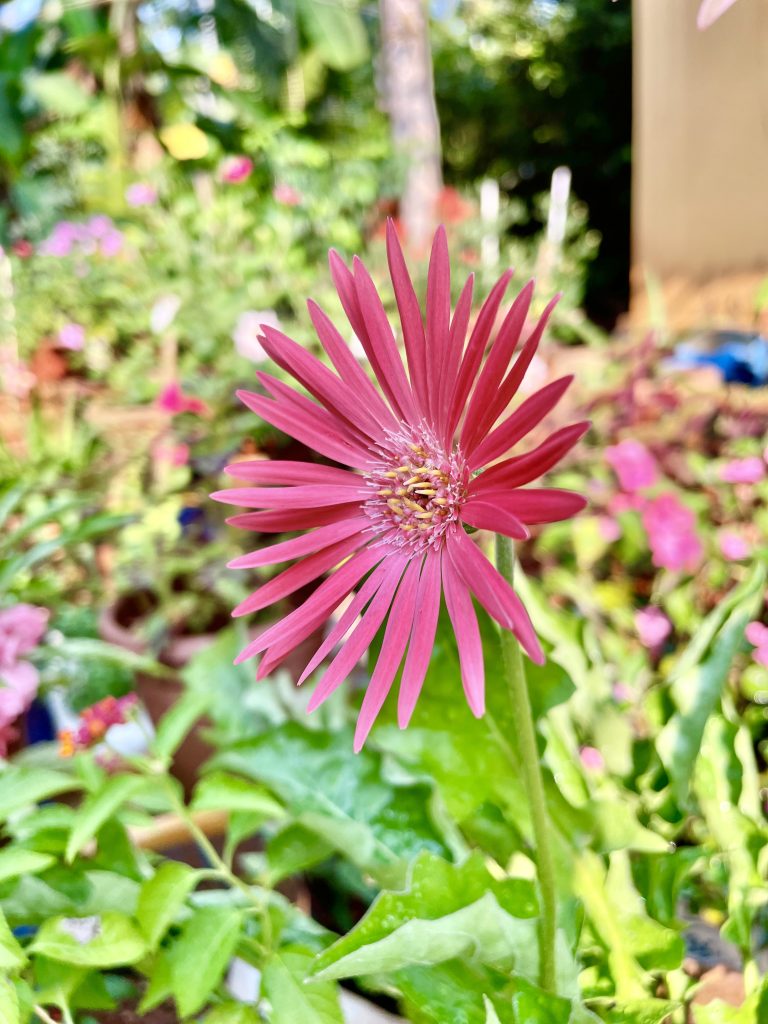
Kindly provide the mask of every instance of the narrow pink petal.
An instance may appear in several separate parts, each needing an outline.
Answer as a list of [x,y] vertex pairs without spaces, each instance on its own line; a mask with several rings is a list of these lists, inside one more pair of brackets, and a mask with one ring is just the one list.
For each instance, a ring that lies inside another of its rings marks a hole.
[[359,395],[313,355],[283,333],[269,326],[263,326],[262,347],[274,361],[303,385],[306,390],[331,412],[341,416],[356,429],[369,438],[380,438],[382,433],[380,425],[370,413],[366,405],[359,400]]
[[387,221],[386,235],[387,239],[387,254],[389,269],[399,313],[412,388],[423,413],[427,415],[429,410],[427,384],[426,339],[420,306],[405,261],[393,221],[390,217]]
[[558,489],[536,488],[512,489],[499,498],[507,509],[524,523],[533,525],[555,522],[570,518],[582,510],[587,503],[584,497],[574,492]]
[[468,465],[471,470],[476,470],[502,456],[547,416],[561,398],[573,379],[571,374],[547,385],[525,400],[499,427],[494,430],[472,451],[466,451]]
[[270,487],[260,488],[252,487],[227,489],[215,492],[210,495],[213,500],[246,508],[286,508],[290,509],[309,508],[350,503],[357,500],[362,504],[370,494],[363,485],[351,486],[310,484],[290,487]]
[[533,331],[524,344],[520,354],[481,416],[476,437],[477,441],[481,440],[488,432],[497,420],[506,410],[510,402],[518,390],[536,352],[551,314],[561,296],[557,295],[548,304]]
[[537,447],[522,455],[513,457],[491,467],[473,479],[469,488],[469,494],[487,497],[488,492],[494,489],[519,487],[541,476],[556,464],[584,435],[591,425],[587,420],[563,428],[555,432]]
[[322,429],[330,431],[341,440],[367,453],[369,449],[370,440],[358,431],[342,416],[334,408],[320,406],[285,382],[263,371],[257,371],[256,376],[269,395],[290,409],[292,415],[295,410],[304,411],[322,425]]
[[337,622],[329,632],[302,672],[298,681],[300,685],[314,672],[317,667],[346,635],[362,611],[378,590],[383,578],[389,572],[390,566],[385,557],[368,577],[354,597]]
[[441,381],[445,368],[449,345],[450,307],[450,266],[446,233],[442,224],[435,233],[431,251],[428,271],[426,305],[427,367],[430,414],[434,423],[438,422],[440,411]]
[[474,282],[474,275],[471,274],[465,283],[456,306],[450,327],[448,349],[443,373],[441,377],[440,394],[438,413],[439,428],[446,448],[450,447],[452,440],[447,431],[447,427],[450,410],[450,399],[456,385],[471,311]]
[[349,440],[339,432],[340,421],[303,396],[294,393],[292,397],[282,396],[279,402],[249,392],[237,391],[238,397],[254,412],[268,423],[328,458],[358,468],[367,467],[369,459],[368,454],[357,439]]
[[244,460],[229,465],[223,470],[227,474],[254,484],[321,484],[325,483],[347,485],[359,482],[360,477],[350,471],[315,463],[285,460],[258,459],[260,460]]
[[363,312],[368,336],[371,345],[374,349],[389,389],[394,397],[398,409],[405,420],[412,423],[419,419],[412,391],[406,375],[393,332],[377,290],[366,268],[356,256],[353,260],[354,280],[360,306]]
[[470,708],[476,717],[482,717],[485,709],[484,694],[485,678],[482,645],[477,618],[468,589],[454,568],[449,557],[442,560],[442,578],[446,604],[456,638],[460,661],[463,687]]
[[373,385],[331,320],[318,304],[308,299],[307,306],[314,326],[322,345],[340,376],[358,395],[381,426],[387,429],[397,429],[397,422],[391,411]]
[[381,549],[368,546],[350,557],[339,569],[322,582],[301,605],[250,642],[235,660],[236,665],[265,650],[273,644],[293,640],[294,647],[311,634],[350,592],[363,576],[383,558]]
[[512,587],[490,563],[460,527],[448,535],[447,551],[454,567],[476,598],[491,616],[504,627],[512,631],[529,657],[536,663],[543,664],[545,659],[541,647],[526,610]]
[[347,641],[333,661],[314,691],[307,707],[308,712],[312,712],[331,695],[347,677],[371,643],[388,611],[395,591],[405,567],[406,559],[398,555],[388,555],[387,560],[391,566],[390,570],[384,577],[379,589]]
[[391,608],[380,652],[370,681],[367,687],[356,726],[353,748],[356,754],[360,751],[381,708],[390,690],[407,645],[413,623],[420,568],[418,560],[414,559],[407,566]]
[[239,514],[225,519],[228,525],[248,530],[265,533],[282,533],[312,528],[357,517],[360,511],[360,502],[356,499],[353,503],[325,508],[290,510],[269,510]]
[[239,556],[228,563],[228,568],[237,569],[247,569],[276,564],[312,554],[352,535],[360,533],[370,525],[370,520],[366,517],[362,516],[355,519],[348,519],[326,525],[311,532],[292,539],[265,547],[245,555]]
[[409,647],[401,679],[398,703],[398,725],[404,729],[409,722],[421,691],[433,649],[439,615],[441,591],[441,554],[430,548],[423,563],[417,592],[416,609]]
[[529,281],[518,295],[507,314],[492,345],[486,362],[480,374],[470,401],[461,434],[462,448],[466,451],[471,451],[482,436],[482,424],[497,395],[499,387],[506,373],[512,356],[519,341],[529,310],[534,288],[534,281]]
[[447,432],[450,437],[454,435],[464,409],[465,404],[476,378],[490,334],[493,328],[500,305],[513,272],[510,270],[505,272],[490,292],[483,305],[470,335],[470,339],[463,357],[451,400]]
[[525,540],[531,535],[526,527],[517,517],[495,502],[471,497],[461,508],[461,520],[468,525],[476,528],[503,534],[518,540]]
[[233,617],[238,617],[261,610],[299,589],[339,564],[345,557],[360,547],[363,542],[361,534],[356,535],[331,545],[295,564],[271,579],[238,605],[232,613]]

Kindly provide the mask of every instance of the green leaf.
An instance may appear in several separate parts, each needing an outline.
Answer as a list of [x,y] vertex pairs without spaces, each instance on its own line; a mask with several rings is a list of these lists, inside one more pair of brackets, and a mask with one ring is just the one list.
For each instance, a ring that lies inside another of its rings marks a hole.
[[536,921],[537,906],[532,882],[517,879],[495,880],[486,869],[481,855],[475,853],[463,865],[455,866],[424,851],[413,863],[406,891],[382,891],[359,924],[320,955],[316,963],[316,976],[323,979],[334,979],[372,973],[395,971],[413,964],[435,964],[468,954],[479,961],[502,970],[513,970],[527,977],[535,977],[537,960]]
[[74,659],[80,661],[96,661],[122,667],[134,672],[141,672],[160,677],[169,677],[173,672],[166,666],[151,658],[100,640],[88,637],[67,637],[54,647],[42,647],[41,650],[47,655]]
[[[662,729],[657,740],[657,750],[670,776],[674,796],[680,806],[690,808],[690,788],[693,771],[708,719],[718,705],[735,655],[744,643],[744,629],[762,603],[766,571],[760,567],[745,584],[738,588],[725,602],[733,609],[720,626],[723,614],[722,608],[715,609],[702,628],[712,638],[711,647],[705,650],[695,641],[697,654],[701,651],[701,659],[693,663],[692,656],[682,655],[680,668],[673,682],[673,693],[678,709]],[[714,632],[712,620],[720,627]]]
[[103,787],[86,799],[77,814],[66,848],[66,859],[71,862],[89,841],[94,838],[98,831],[121,806],[132,799],[142,790],[147,788],[149,784],[145,777],[133,775],[117,775],[108,778]]
[[18,847],[6,847],[0,851],[0,882],[26,874],[35,874],[44,870],[56,862],[56,858],[50,855]]
[[324,62],[334,70],[347,71],[360,65],[368,59],[369,53],[368,43],[364,25],[359,14],[348,6],[338,3],[331,4],[320,0],[299,0],[298,7],[304,29]]
[[502,1024],[491,1001],[485,994],[483,997],[486,1013],[486,1017],[485,1024]]
[[29,75],[26,80],[27,91],[48,111],[60,117],[75,117],[85,112],[91,104],[91,98],[89,94],[76,79],[64,72],[49,72]]
[[73,918],[57,917],[43,923],[31,947],[33,952],[57,961],[82,967],[99,968],[128,966],[141,960],[148,952],[147,944],[141,934],[128,916],[117,912],[108,912],[101,915]]
[[204,1019],[204,1024],[259,1024],[263,1017],[251,1006],[236,1002],[224,1002],[207,1013]]
[[11,765],[5,768],[0,774],[0,821],[6,820],[13,812],[64,792],[80,789],[82,784],[72,777],[63,773],[42,768],[18,766]]
[[111,872],[97,870],[81,871],[71,868],[50,869],[43,878],[32,875],[23,875],[10,895],[3,899],[3,909],[11,925],[42,924],[45,920],[56,916],[85,917],[110,911],[133,914],[137,903],[139,886],[135,880]]
[[0,912],[0,971],[13,971],[21,968],[27,963],[27,957],[13,934],[1,909]]
[[326,860],[333,852],[333,846],[325,840],[300,825],[290,824],[276,833],[267,843],[266,859],[268,867],[269,885],[275,885],[285,878],[303,871]]
[[244,779],[221,772],[215,772],[203,778],[195,790],[192,803],[193,810],[216,809],[234,812],[243,811],[261,815],[264,820],[278,820],[286,817],[285,810],[273,797]]
[[237,944],[241,927],[241,914],[231,907],[210,906],[197,909],[185,924],[181,934],[170,951],[172,989],[180,1014],[184,1017],[197,1013],[202,1009],[223,977]]
[[272,1006],[272,1023],[278,1024],[342,1024],[343,1018],[339,1002],[337,985],[326,982],[306,983],[310,976],[314,954],[310,951],[298,946],[284,946],[274,953],[265,965],[262,982],[264,991]]
[[664,1024],[677,1008],[679,1004],[666,1000],[650,998],[626,1003],[609,1010],[605,1019],[610,1024]]
[[197,872],[181,862],[168,861],[160,865],[153,877],[143,883],[139,897],[136,916],[149,947],[154,950],[184,905],[188,895],[196,885],[199,876]]
[[21,1024],[21,1019],[18,995],[14,983],[10,978],[0,976],[0,1024]]
[[423,784],[397,785],[384,779],[381,757],[368,747],[355,756],[349,730],[330,733],[312,731],[295,723],[286,723],[255,739],[238,744],[216,758],[215,765],[263,782],[277,794],[297,823],[320,837],[359,866],[381,880],[400,881],[404,876],[406,861],[421,850],[429,849],[437,853],[445,852],[445,847],[431,819],[428,804],[431,790]]
[[160,721],[152,747],[156,756],[165,761],[169,761],[173,756],[194,724],[204,715],[212,703],[213,697],[212,692],[205,693],[188,691]]

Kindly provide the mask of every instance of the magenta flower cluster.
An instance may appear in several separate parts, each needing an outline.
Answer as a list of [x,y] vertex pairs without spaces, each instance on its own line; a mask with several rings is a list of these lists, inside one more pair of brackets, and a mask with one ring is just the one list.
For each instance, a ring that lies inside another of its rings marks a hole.
[[25,657],[38,645],[46,630],[49,615],[46,609],[23,603],[0,610],[0,756],[5,756],[15,736],[14,722],[25,712],[35,698],[39,682],[39,670]]

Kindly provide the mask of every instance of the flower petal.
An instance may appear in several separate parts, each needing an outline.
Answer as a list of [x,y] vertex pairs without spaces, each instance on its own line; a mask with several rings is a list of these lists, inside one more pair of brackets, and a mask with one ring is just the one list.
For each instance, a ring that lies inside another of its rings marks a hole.
[[433,424],[438,422],[440,411],[441,379],[444,372],[449,343],[450,309],[450,266],[445,228],[441,225],[434,235],[430,257],[427,282],[426,311],[427,371],[429,397],[429,409]]
[[557,403],[573,380],[573,376],[569,375],[547,385],[528,398],[498,427],[494,430],[471,452],[467,452],[469,469],[475,470],[502,456],[547,416]]
[[314,691],[307,707],[309,713],[325,701],[348,676],[374,638],[389,609],[393,595],[405,568],[407,559],[400,556],[388,556],[389,567],[376,594],[347,641],[335,658]]
[[456,637],[460,661],[463,687],[470,708],[476,717],[482,716],[485,710],[484,697],[485,678],[482,645],[477,618],[468,589],[454,568],[450,558],[442,560],[442,579],[447,608]]
[[438,411],[438,426],[446,448],[450,447],[452,439],[447,430],[450,407],[450,399],[456,384],[470,317],[475,275],[471,274],[465,283],[456,306],[450,326],[448,347],[443,374],[441,378],[440,397]]
[[414,617],[420,566],[417,560],[412,560],[407,566],[391,608],[381,648],[374,671],[366,690],[357,723],[354,739],[354,752],[360,751],[380,710],[391,688],[393,680],[401,661],[410,635]]
[[422,565],[417,594],[415,615],[406,659],[401,679],[398,702],[398,725],[404,729],[409,722],[422,687],[433,649],[440,608],[441,554],[430,548]]
[[312,528],[357,517],[360,510],[360,503],[356,499],[354,502],[342,505],[336,505],[326,508],[266,510],[241,514],[226,518],[227,525],[253,531],[267,533],[282,533]]
[[531,525],[555,522],[570,518],[582,510],[587,503],[584,497],[574,492],[552,488],[532,488],[522,489],[516,488],[499,494],[494,500],[522,522]]
[[311,532],[289,540],[268,546],[238,557],[229,562],[227,567],[234,569],[247,569],[280,563],[314,553],[350,536],[361,533],[371,522],[366,516],[353,519],[346,519],[323,526]]
[[230,475],[254,484],[321,484],[350,485],[361,479],[358,475],[349,471],[316,463],[286,460],[259,459],[238,461],[225,467],[224,472]]
[[558,430],[538,446],[529,452],[506,460],[491,467],[473,479],[469,489],[469,494],[487,497],[490,491],[519,487],[541,476],[556,464],[584,435],[591,425],[587,420]]
[[285,487],[267,487],[263,488],[251,487],[226,489],[212,493],[209,497],[219,502],[248,508],[297,509],[321,507],[351,503],[357,500],[362,504],[369,495],[362,485],[353,486],[309,484]]
[[490,563],[460,527],[448,535],[447,551],[454,567],[470,590],[490,615],[504,627],[512,631],[531,660],[540,664],[544,663],[544,655],[526,610],[512,587]]
[[232,613],[233,617],[238,617],[258,611],[294,592],[340,563],[343,559],[361,546],[363,539],[360,533],[331,545],[295,564],[271,579],[238,605]]
[[451,399],[447,431],[448,436],[452,437],[460,420],[465,404],[476,378],[490,334],[493,328],[500,305],[509,282],[513,275],[513,271],[507,270],[493,287],[480,310],[463,357]]
[[388,264],[394,292],[399,314],[412,388],[420,408],[426,416],[429,410],[427,383],[426,342],[424,326],[420,307],[402,251],[392,219],[388,218],[386,231]]
[[476,498],[470,498],[463,506],[461,510],[461,521],[476,528],[503,534],[518,540],[526,540],[531,534],[526,527],[519,519],[496,502],[486,501]]

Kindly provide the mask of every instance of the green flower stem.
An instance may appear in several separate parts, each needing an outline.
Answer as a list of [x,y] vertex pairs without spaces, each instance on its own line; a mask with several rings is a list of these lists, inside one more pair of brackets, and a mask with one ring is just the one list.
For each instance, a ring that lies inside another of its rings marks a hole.
[[[501,630],[501,641],[503,661],[511,698],[516,715],[523,776],[529,796],[534,837],[541,906],[539,925],[539,980],[542,990],[556,994],[556,891],[554,863],[551,842],[551,828],[547,811],[543,777],[539,756],[533,715],[520,645],[510,632]],[[513,580],[514,559],[511,539],[496,535],[496,557],[499,571],[511,584]]]

